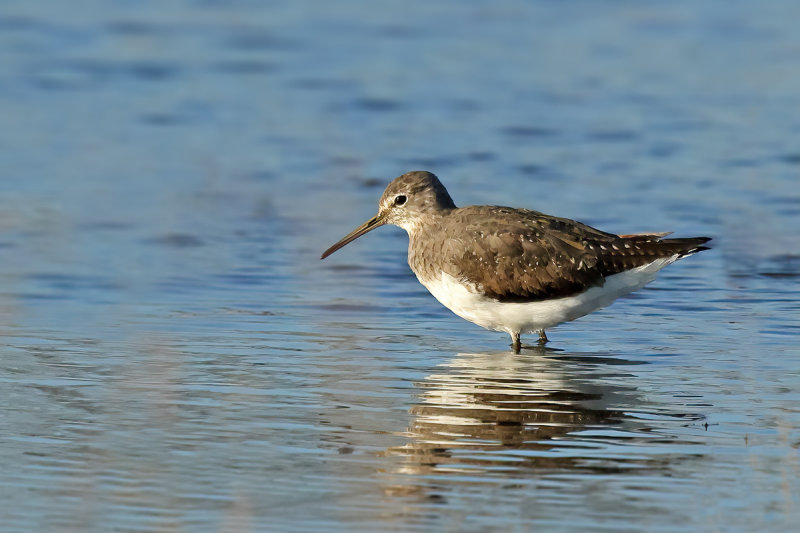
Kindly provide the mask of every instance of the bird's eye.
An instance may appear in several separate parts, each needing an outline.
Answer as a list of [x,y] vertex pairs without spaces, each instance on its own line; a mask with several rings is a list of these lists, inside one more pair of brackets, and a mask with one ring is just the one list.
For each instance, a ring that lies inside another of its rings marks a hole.
[[408,198],[404,195],[399,195],[395,197],[394,201],[394,205],[397,206],[401,206],[405,204]]

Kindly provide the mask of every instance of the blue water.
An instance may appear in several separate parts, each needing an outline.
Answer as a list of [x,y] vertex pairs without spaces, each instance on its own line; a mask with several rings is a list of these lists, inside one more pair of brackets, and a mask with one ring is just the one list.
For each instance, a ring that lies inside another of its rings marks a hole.
[[[800,36],[796,2],[400,2],[102,1],[40,2],[5,0],[0,7],[0,468],[0,523],[3,531],[531,531],[788,531],[800,521]],[[549,331],[549,347],[509,354],[507,334],[485,331],[450,314],[419,285],[405,264],[406,236],[398,228],[381,228],[320,263],[319,253],[372,214],[386,182],[414,168],[436,172],[458,204],[493,203],[538,209],[617,232],[674,231],[677,236],[712,235],[714,249],[672,265],[652,285],[604,310]]]

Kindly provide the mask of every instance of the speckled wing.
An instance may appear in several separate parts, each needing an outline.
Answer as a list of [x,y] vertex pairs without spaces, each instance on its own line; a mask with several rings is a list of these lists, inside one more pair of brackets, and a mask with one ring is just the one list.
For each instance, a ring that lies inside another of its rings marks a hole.
[[590,287],[603,284],[605,277],[651,262],[659,257],[680,256],[697,251],[706,238],[661,240],[658,234],[629,236],[625,238],[601,231],[576,221],[550,216],[535,211],[498,207],[475,206],[460,209],[448,217],[447,225],[453,224],[460,227],[460,231],[445,231],[452,237],[443,244],[444,271],[454,277],[473,285],[487,296],[503,301],[532,301],[569,296],[582,292]]

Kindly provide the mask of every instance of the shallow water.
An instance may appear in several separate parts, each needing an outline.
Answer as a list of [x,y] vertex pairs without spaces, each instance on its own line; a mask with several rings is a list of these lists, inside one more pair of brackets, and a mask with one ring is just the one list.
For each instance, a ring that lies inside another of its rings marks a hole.
[[[4,531],[186,531],[431,530],[786,531],[800,520],[800,155],[799,6],[786,0],[768,3],[490,2],[172,2],[7,2],[0,7],[0,149],[0,335],[0,520]],[[458,204],[495,203],[540,209],[621,233],[673,230],[678,236],[713,235],[715,248],[667,268],[655,283],[612,307],[551,331],[549,347],[509,355],[507,335],[483,330],[448,313],[418,284],[405,263],[406,236],[397,228],[382,228],[320,263],[320,252],[373,213],[378,197],[391,177],[419,167],[438,173]]]

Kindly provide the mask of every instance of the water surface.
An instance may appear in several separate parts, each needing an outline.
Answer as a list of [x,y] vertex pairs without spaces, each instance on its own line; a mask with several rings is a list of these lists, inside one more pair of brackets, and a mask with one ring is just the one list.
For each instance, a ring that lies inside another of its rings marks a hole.
[[[644,4],[625,2],[213,2],[7,2],[0,9],[0,295],[0,522],[7,531],[220,531],[399,530],[787,531],[800,520],[800,167],[799,8],[789,1]],[[551,330],[549,347],[508,354],[508,335],[483,330],[450,314],[417,283],[405,263],[406,236],[397,228],[382,228],[320,263],[319,253],[372,214],[388,180],[415,168],[436,172],[458,204],[493,203],[541,209],[620,233],[673,230],[679,236],[712,235],[715,248],[669,267],[653,284],[610,308]]]

